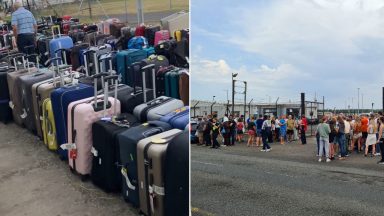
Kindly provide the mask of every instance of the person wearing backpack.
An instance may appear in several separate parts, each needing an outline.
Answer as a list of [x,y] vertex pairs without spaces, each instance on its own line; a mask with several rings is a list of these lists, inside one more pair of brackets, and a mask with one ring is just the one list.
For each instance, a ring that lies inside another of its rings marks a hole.
[[244,131],[243,133],[244,126],[243,119],[241,118],[239,118],[237,124],[237,136],[236,140],[239,142],[242,142],[243,141],[243,137]]
[[316,135],[317,133],[319,137],[319,148],[318,150],[319,162],[322,162],[322,158],[324,155],[324,150],[325,148],[325,152],[326,162],[331,162],[330,156],[329,145],[329,136],[331,132],[331,129],[327,121],[328,120],[326,116],[324,116],[321,123],[318,126],[316,131]]

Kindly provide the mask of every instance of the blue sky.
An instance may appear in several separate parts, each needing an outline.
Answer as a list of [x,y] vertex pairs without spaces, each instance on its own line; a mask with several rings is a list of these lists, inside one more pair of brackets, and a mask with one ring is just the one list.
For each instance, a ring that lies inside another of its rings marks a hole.
[[305,92],[308,100],[314,99],[315,95],[319,98],[325,95],[327,108],[344,108],[349,105],[357,109],[357,88],[360,88],[360,108],[363,99],[364,108],[370,108],[373,101],[375,108],[382,108],[382,88],[384,84],[384,0],[244,0],[240,1],[226,0],[192,0],[191,3],[192,99],[212,100],[212,96],[216,96],[216,100],[226,101],[226,90],[231,91],[231,73],[239,73],[238,80],[248,80],[248,98],[252,98],[257,102],[275,101],[279,96],[281,101],[299,101],[301,92]]

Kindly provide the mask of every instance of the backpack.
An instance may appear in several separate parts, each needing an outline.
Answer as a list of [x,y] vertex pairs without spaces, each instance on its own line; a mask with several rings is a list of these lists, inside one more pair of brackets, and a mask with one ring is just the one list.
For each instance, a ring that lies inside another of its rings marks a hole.
[[142,36],[138,36],[131,38],[128,42],[128,49],[143,49],[148,48],[148,42],[146,38]]

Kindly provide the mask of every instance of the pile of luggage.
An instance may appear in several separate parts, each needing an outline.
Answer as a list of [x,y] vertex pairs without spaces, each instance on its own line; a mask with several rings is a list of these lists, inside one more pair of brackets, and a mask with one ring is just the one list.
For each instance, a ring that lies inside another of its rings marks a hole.
[[140,26],[133,28],[127,27],[115,18],[95,25],[82,25],[75,19],[67,16],[59,19],[50,17],[39,24],[38,48],[28,54],[19,53],[8,47],[1,51],[0,68],[0,121],[7,123],[13,120],[18,125],[25,128],[42,139],[48,149],[58,154],[63,161],[67,161],[71,171],[83,180],[90,180],[97,186],[107,192],[121,192],[123,198],[146,215],[189,215],[189,138],[188,133],[189,109],[188,30],[179,30],[174,32],[172,38],[169,30],[163,30],[158,26]]

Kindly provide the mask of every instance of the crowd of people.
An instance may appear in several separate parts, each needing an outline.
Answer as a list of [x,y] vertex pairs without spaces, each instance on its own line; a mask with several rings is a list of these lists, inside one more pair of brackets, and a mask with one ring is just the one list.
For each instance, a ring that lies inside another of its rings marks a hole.
[[231,116],[226,115],[220,120],[215,116],[208,116],[198,119],[198,124],[196,133],[199,140],[199,145],[204,145],[211,146],[211,148],[220,148],[220,143],[218,139],[220,135],[223,139],[222,145],[227,146],[232,146],[236,144],[236,142],[244,142],[244,133],[248,133],[247,147],[262,147],[261,151],[268,152],[272,149],[269,144],[276,141],[283,145],[287,142],[291,142],[298,139],[299,134],[302,144],[306,144],[306,134],[308,123],[306,118],[304,115],[299,119],[295,118],[290,114],[287,119],[285,115],[280,118],[276,118],[272,116],[264,115],[259,115],[257,119],[253,116],[245,121],[243,116]]
[[[247,147],[262,147],[261,151],[268,152],[272,150],[270,143],[274,142],[278,142],[282,145],[300,139],[302,144],[306,144],[306,133],[308,126],[308,121],[304,115],[300,118],[296,118],[291,115],[286,116],[284,115],[279,118],[272,116],[265,115],[253,116],[245,120],[243,116],[231,116],[226,115],[220,119],[216,116],[209,115],[198,119],[198,122],[196,134],[199,140],[198,145],[204,145],[219,149],[222,145],[227,146],[231,146],[241,142],[246,142]],[[330,162],[338,157],[340,160],[344,160],[355,151],[358,154],[362,152],[365,157],[369,156],[373,157],[381,155],[381,160],[377,163],[384,164],[384,154],[379,152],[384,149],[384,118],[381,112],[373,114],[352,115],[348,116],[341,114],[323,117],[316,129],[317,155],[319,163],[323,161]],[[247,140],[244,140],[244,134],[247,134]]]
[[384,154],[380,153],[380,150],[384,150],[383,140],[384,142],[384,118],[382,112],[378,112],[380,113],[367,115],[367,114],[347,116],[343,114],[336,115],[331,117],[325,115],[322,119],[316,130],[317,148],[319,162],[321,162],[324,156],[327,163],[334,159],[337,154],[340,160],[344,160],[354,151],[358,154],[363,151],[365,157],[367,157],[369,152],[371,157],[377,156],[381,156],[381,160],[377,162],[380,164],[384,164]]

